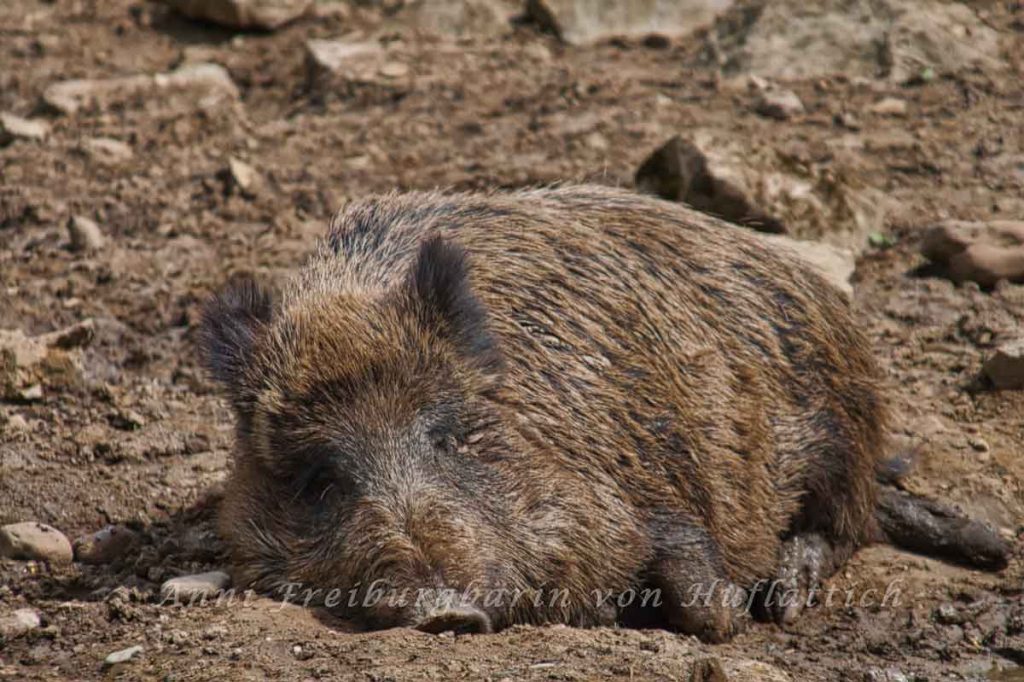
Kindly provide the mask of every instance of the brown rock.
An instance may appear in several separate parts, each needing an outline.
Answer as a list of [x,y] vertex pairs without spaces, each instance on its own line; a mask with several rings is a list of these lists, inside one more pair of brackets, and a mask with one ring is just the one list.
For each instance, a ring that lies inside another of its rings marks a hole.
[[0,527],[0,556],[13,559],[46,561],[54,563],[71,563],[73,556],[71,544],[65,536],[53,527],[36,522],[23,522]]
[[125,527],[111,525],[93,533],[77,538],[73,544],[75,559],[83,563],[94,564],[101,564],[110,563],[124,554],[133,547],[137,540],[135,533]]
[[638,189],[669,200],[684,202],[699,210],[718,216],[725,220],[766,232],[783,233],[786,229],[783,223],[754,204],[748,192],[725,174],[718,172],[714,165],[698,146],[676,135],[652,154],[638,169],[635,180]]
[[77,215],[70,217],[67,227],[72,251],[82,252],[99,251],[105,246],[106,241],[101,230],[96,222],[84,216]]
[[164,0],[167,4],[186,17],[215,23],[228,28],[274,30],[309,13],[314,5],[314,0]]
[[521,3],[513,0],[414,0],[406,3],[396,17],[396,24],[439,36],[460,39],[466,38],[479,40],[496,37],[510,30],[512,17],[521,9]]
[[1024,282],[1024,221],[1006,221],[974,222],[948,220],[934,227],[925,233],[921,248],[921,253],[954,282],[973,281],[984,287],[993,287],[999,281]]
[[996,388],[1006,390],[1017,390],[1024,389],[1024,340],[1018,340],[999,347],[993,356],[986,361],[983,370],[985,374]]

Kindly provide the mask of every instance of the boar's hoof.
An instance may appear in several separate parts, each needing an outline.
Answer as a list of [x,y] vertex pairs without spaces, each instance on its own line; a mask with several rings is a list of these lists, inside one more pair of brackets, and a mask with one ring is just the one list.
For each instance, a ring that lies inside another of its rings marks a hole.
[[836,548],[819,533],[804,533],[795,535],[784,542],[781,550],[779,569],[775,580],[763,594],[764,615],[780,625],[792,624],[806,607],[811,605],[822,581],[830,577],[852,552],[852,549],[842,550]]
[[489,617],[482,611],[472,606],[461,606],[442,609],[433,612],[415,626],[416,628],[424,632],[435,634],[451,631],[457,634],[483,634],[492,632],[492,627]]

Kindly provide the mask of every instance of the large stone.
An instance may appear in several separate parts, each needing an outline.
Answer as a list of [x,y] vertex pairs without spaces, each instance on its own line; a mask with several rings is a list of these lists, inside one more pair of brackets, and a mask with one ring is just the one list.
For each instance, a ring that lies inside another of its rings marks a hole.
[[1002,221],[976,222],[949,220],[933,227],[926,232],[922,240],[921,253],[943,274],[955,282],[973,281],[984,287],[994,287],[998,281],[1024,282],[1024,221]]
[[20,560],[37,560],[55,563],[71,563],[73,556],[72,547],[67,537],[53,527],[37,522],[23,522],[3,526],[0,530],[0,556]]
[[859,253],[866,245],[867,235],[882,230],[885,207],[882,195],[872,188],[853,184],[834,168],[821,168],[811,163],[795,163],[777,150],[768,139],[738,138],[732,133],[698,129],[689,140],[676,136],[653,153],[636,172],[636,184],[639,189],[669,200],[685,202],[695,208],[731,222],[769,233],[788,233],[803,239],[815,239]]
[[309,13],[315,4],[313,0],[164,0],[164,2],[183,15],[193,19],[203,20],[233,29],[251,29],[274,30]]
[[930,73],[941,75],[976,67],[1002,69],[997,32],[983,23],[972,9],[963,3],[931,0],[760,0],[754,4],[722,18],[716,26],[717,49],[724,55],[727,70],[747,72],[778,79],[800,79],[842,74],[852,77],[886,77],[899,82],[920,78]]
[[652,34],[671,36],[685,35],[711,23],[718,14],[733,4],[733,0],[526,0],[526,14],[569,44],[585,44],[619,36],[641,36]]
[[136,101],[157,101],[164,106],[167,98],[183,96],[195,105],[222,99],[236,99],[239,93],[228,72],[220,65],[210,63],[186,64],[172,72],[152,75],[144,74],[104,79],[79,79],[60,82],[48,86],[43,93],[43,101],[51,108],[61,113],[70,115],[84,108],[103,109]]

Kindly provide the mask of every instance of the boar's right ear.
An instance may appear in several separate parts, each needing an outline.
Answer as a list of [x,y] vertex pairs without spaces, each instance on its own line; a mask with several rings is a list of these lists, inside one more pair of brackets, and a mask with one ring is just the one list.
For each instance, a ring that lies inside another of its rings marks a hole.
[[205,363],[213,378],[231,389],[239,389],[259,334],[271,320],[273,312],[272,296],[249,275],[233,277],[222,291],[212,298],[205,307],[202,315],[201,342]]
[[488,328],[485,309],[472,290],[469,282],[467,257],[462,247],[435,235],[422,243],[411,273],[411,290],[426,324],[436,329],[453,342],[465,358],[479,368],[495,374],[501,370],[502,362],[497,345]]

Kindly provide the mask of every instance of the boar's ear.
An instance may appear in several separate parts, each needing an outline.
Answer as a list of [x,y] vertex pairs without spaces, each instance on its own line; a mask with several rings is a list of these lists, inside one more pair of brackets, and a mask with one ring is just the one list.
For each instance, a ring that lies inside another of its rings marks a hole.
[[233,390],[241,390],[243,379],[258,335],[271,319],[273,311],[272,296],[249,275],[233,277],[222,291],[212,298],[204,308],[200,338],[205,363],[213,378]]
[[487,317],[484,307],[474,294],[468,280],[468,264],[466,254],[460,246],[436,236],[423,242],[412,270],[410,284],[413,296],[423,316],[424,323],[437,329],[455,343],[465,358],[481,369],[493,373],[500,371],[502,362],[495,340],[487,328]]

